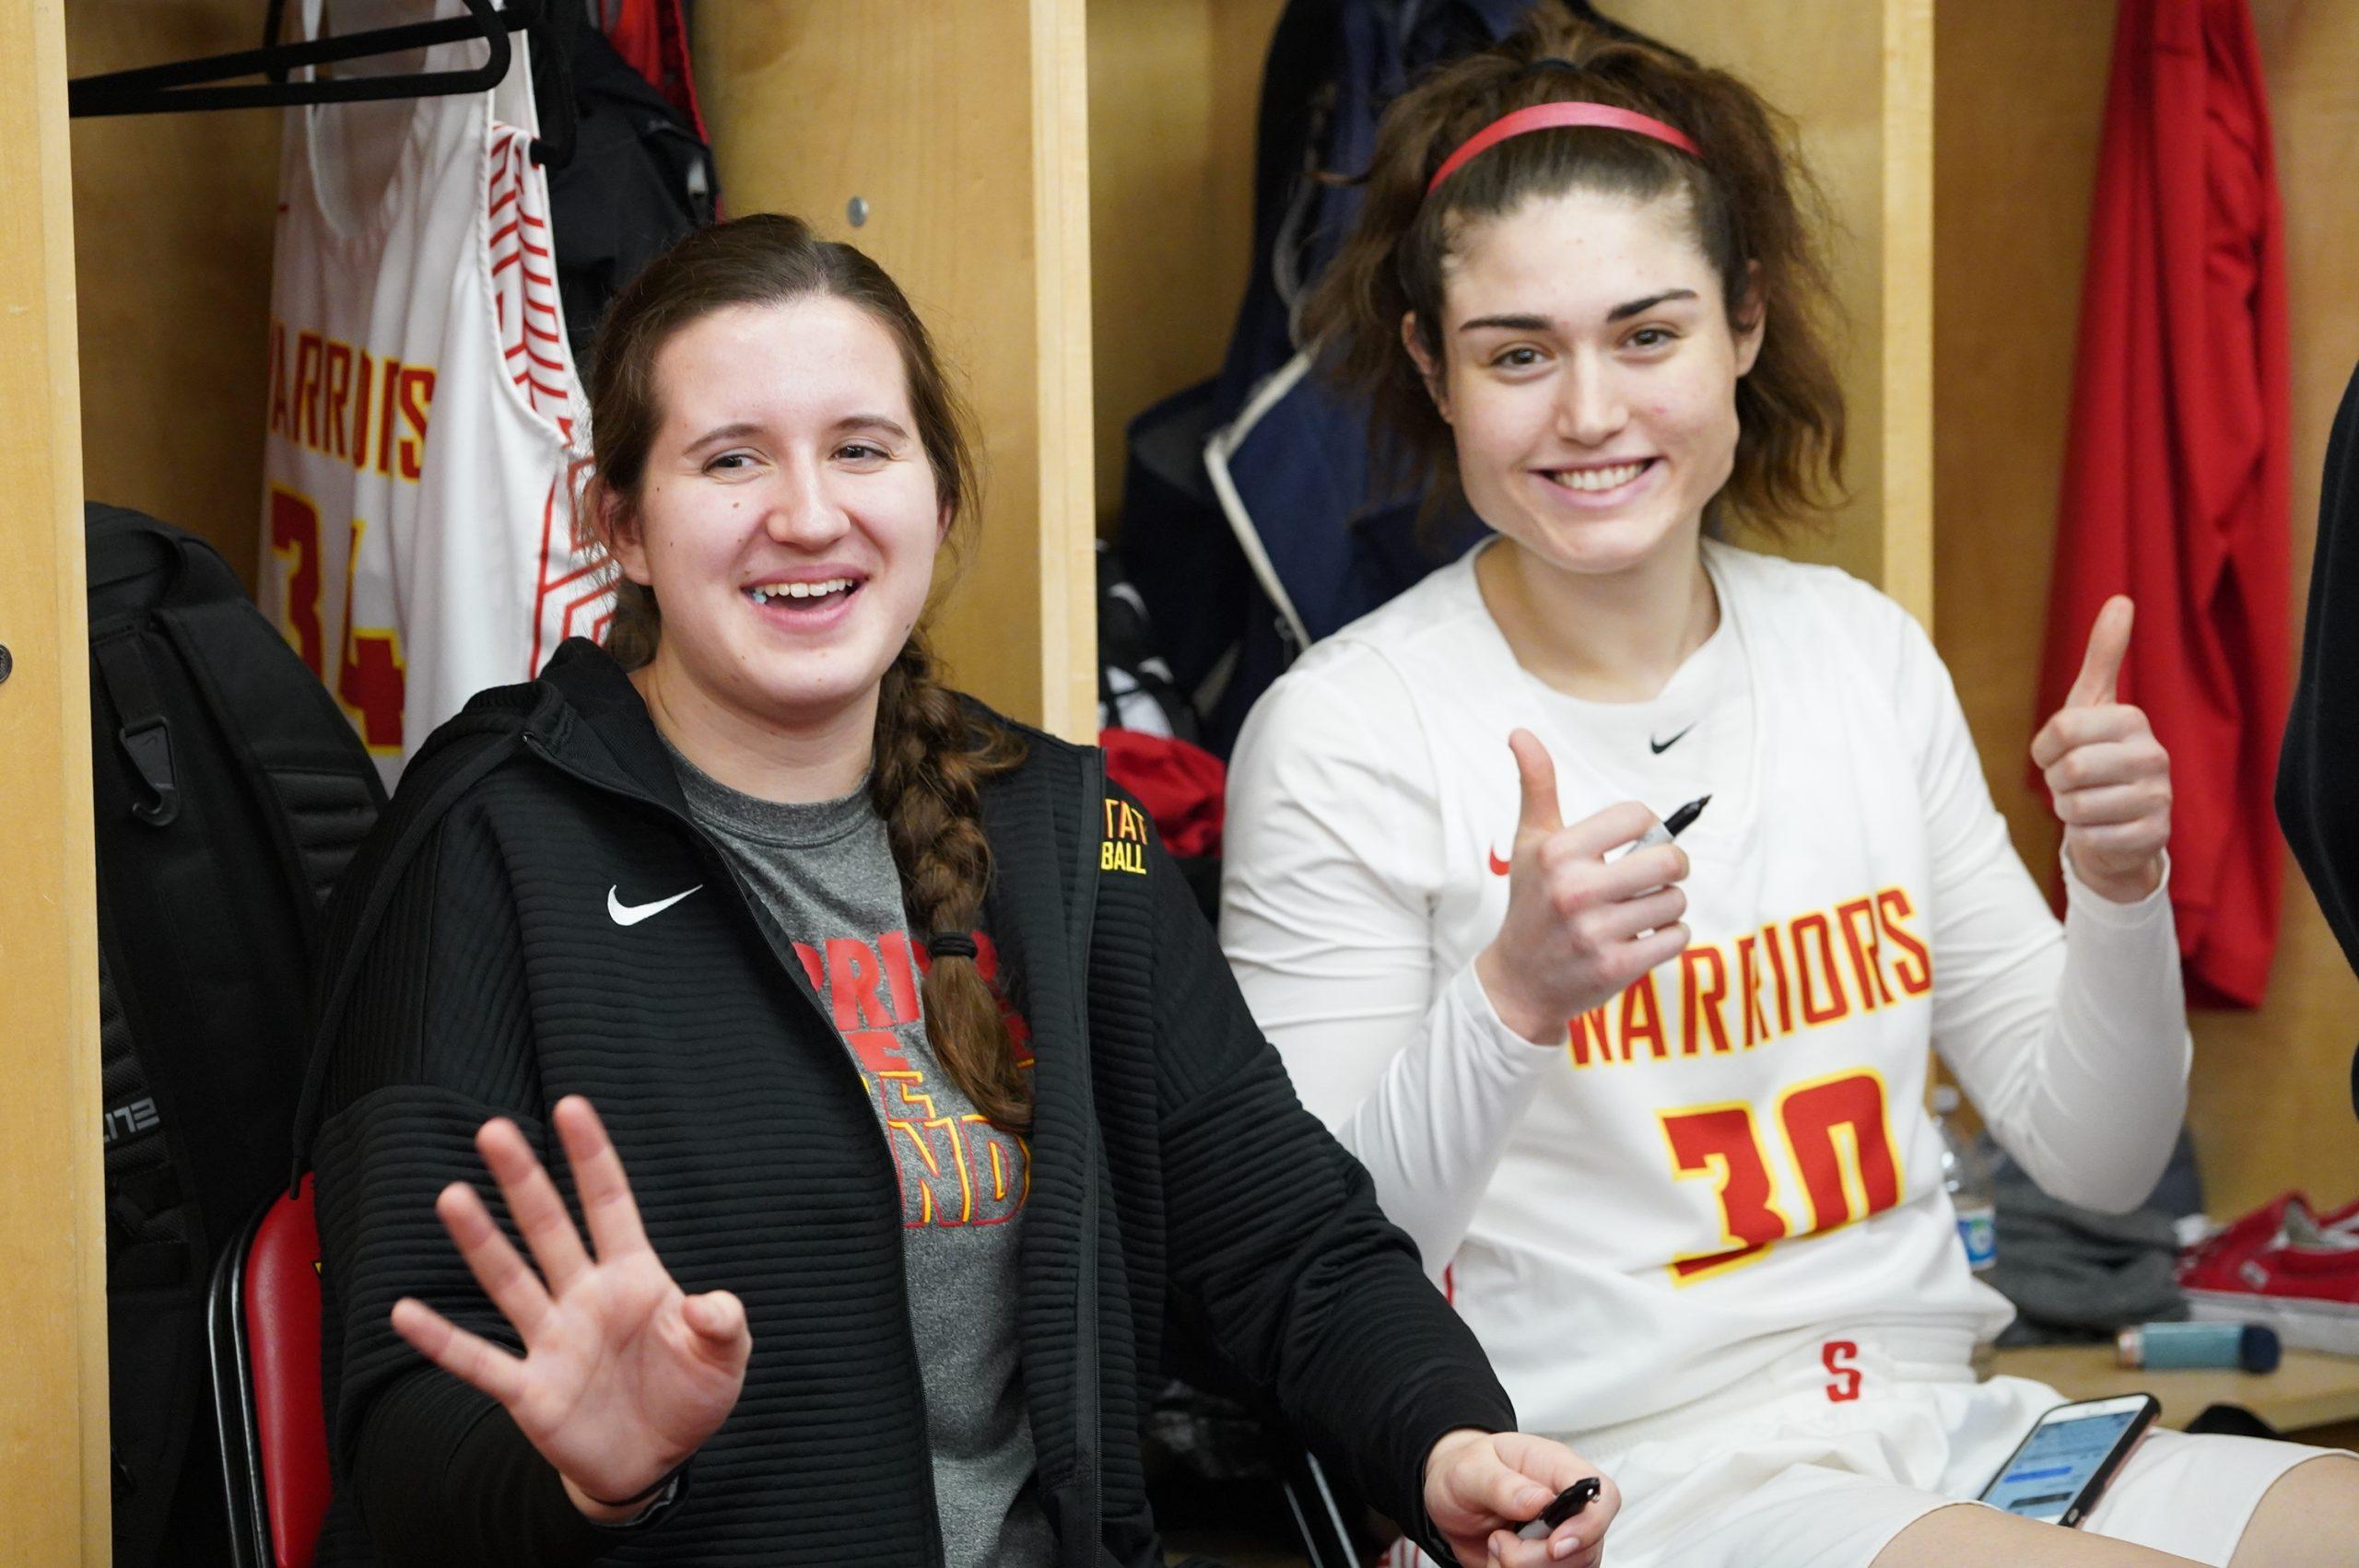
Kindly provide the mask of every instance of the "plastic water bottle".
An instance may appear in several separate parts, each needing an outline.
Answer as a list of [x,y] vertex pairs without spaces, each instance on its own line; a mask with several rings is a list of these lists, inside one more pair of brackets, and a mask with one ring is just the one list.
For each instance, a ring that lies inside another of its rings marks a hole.
[[1942,1165],[1943,1183],[1954,1210],[1959,1236],[1971,1269],[1978,1273],[1991,1269],[1996,1258],[1994,1188],[1989,1164],[1972,1143],[1961,1137],[1952,1118],[1960,1106],[1960,1094],[1954,1086],[1939,1085],[1932,1092],[1934,1120],[1942,1142]]

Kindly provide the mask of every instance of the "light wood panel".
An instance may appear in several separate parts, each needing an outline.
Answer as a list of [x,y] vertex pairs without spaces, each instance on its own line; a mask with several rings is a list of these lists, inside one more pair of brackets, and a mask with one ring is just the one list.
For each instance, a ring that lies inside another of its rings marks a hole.
[[0,1055],[10,1091],[0,1098],[0,1506],[10,1561],[41,1564],[108,1562],[110,1520],[99,1049],[73,260],[63,23],[59,0],[0,7],[0,642],[10,649],[14,672],[0,688]]
[[1119,509],[1127,422],[1153,403],[1218,370],[1243,293],[1251,246],[1255,130],[1261,72],[1283,0],[1089,0],[1088,12],[1092,311],[1095,358],[1096,489],[1100,529],[1110,529]]
[[[1086,44],[1082,0],[874,0],[851,16],[828,0],[734,0],[697,11],[699,85],[731,211],[790,211],[872,254],[902,284],[962,378],[980,425],[986,476],[980,544],[941,619],[938,644],[960,684],[1016,716],[1079,738],[1095,733]],[[855,229],[846,213],[854,196],[866,202],[866,223]]]
[[[274,110],[72,121],[74,215],[83,393],[81,418],[87,495],[136,508],[207,537],[252,586],[257,564],[268,317],[281,113]],[[253,47],[259,41],[263,6],[242,0],[75,0],[66,14],[70,71],[82,75]]]
[[1986,775],[2026,863],[2043,874],[2055,864],[2058,833],[2044,796],[2033,791],[2025,774],[2070,395],[2081,275],[2112,29],[2111,6],[2055,6],[2045,0],[1983,0],[1941,7],[1937,17],[1936,216],[1936,568],[1937,638],[1982,755]]
[[[2044,796],[2028,782],[2024,755],[2030,736],[2070,399],[2087,221],[2112,35],[2111,6],[2056,6],[2048,0],[1977,0],[1941,6],[1938,18],[1936,582],[1941,649],[1955,680],[1996,797],[2028,865],[2052,876],[2059,835]],[[2197,1050],[2190,1116],[2212,1211],[2236,1213],[2293,1185],[2331,1203],[2359,1193],[2359,1135],[2343,1086],[2359,1013],[2359,990],[2290,860],[2280,947],[2266,1006],[2252,1012],[2201,1012],[2190,1020]],[[2359,250],[2359,215],[2341,193],[2359,148],[2359,115],[2347,86],[2359,66],[2359,0],[2252,0],[2274,116],[2290,264],[2296,607],[2306,585],[2327,426],[2359,348],[2359,296],[2350,286],[2349,257]]]
[[1933,136],[1935,49],[1933,0],[1885,0],[1883,10],[1881,245],[1880,404],[1882,507],[1874,521],[1880,543],[1879,586],[1915,614],[1930,634],[1937,624],[1933,591]]

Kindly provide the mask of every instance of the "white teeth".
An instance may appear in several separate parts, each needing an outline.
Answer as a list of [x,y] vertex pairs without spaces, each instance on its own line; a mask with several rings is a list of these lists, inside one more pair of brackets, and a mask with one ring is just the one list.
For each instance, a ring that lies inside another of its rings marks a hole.
[[1586,492],[1601,492],[1618,487],[1634,480],[1644,470],[1645,462],[1622,464],[1605,468],[1572,471],[1555,471],[1551,476],[1555,483],[1568,489]]
[[801,599],[814,598],[849,590],[853,586],[851,579],[844,578],[817,582],[799,582],[759,585],[746,591],[757,603],[766,604],[780,597]]

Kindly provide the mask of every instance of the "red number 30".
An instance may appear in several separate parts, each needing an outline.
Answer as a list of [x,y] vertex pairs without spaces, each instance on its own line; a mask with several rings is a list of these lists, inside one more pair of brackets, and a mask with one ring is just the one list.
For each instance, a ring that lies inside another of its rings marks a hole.
[[1671,1266],[1676,1281],[1683,1283],[1751,1262],[1790,1235],[1825,1232],[1897,1205],[1902,1176],[1888,1129],[1884,1085],[1879,1074],[1862,1069],[1790,1087],[1778,1099],[1778,1122],[1810,1211],[1808,1225],[1798,1230],[1776,1206],[1773,1177],[1751,1107],[1741,1101],[1696,1106],[1660,1114],[1676,1179],[1708,1176],[1716,1184],[1726,1246],[1676,1258]]

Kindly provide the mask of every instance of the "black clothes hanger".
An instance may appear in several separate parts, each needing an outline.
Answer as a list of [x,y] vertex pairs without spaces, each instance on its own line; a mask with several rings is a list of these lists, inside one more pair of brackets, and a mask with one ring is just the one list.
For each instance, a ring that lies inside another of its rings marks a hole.
[[[492,0],[464,0],[469,15],[296,42],[269,42],[258,49],[85,77],[69,82],[69,114],[76,117],[350,103],[482,91],[496,86],[507,73],[513,53],[507,35],[538,18],[538,0],[519,0],[502,9]],[[296,67],[365,58],[466,39],[481,39],[487,46],[487,59],[475,69],[296,82],[286,77]],[[265,83],[217,86],[222,79],[258,74],[273,78]],[[273,4],[268,19],[274,34],[282,6]]]
[[[77,78],[68,83],[69,114],[79,117],[351,103],[484,91],[504,78],[513,56],[508,34],[540,20],[540,0],[514,0],[503,8],[491,0],[464,0],[468,15],[283,44],[274,40],[284,4],[274,0],[266,20],[273,39],[258,49]],[[476,68],[303,81],[287,79],[297,67],[359,59],[468,39],[480,39],[487,45],[487,57]],[[224,79],[260,74],[270,79],[259,84],[219,85]]]
[[[531,144],[534,161],[559,166],[569,157],[576,136],[569,51],[549,34],[551,12],[564,0],[463,1],[470,14],[288,43],[277,41],[286,0],[270,0],[265,15],[263,45],[257,49],[78,78],[68,83],[70,116],[84,117],[339,104],[482,92],[504,79],[514,57],[509,33],[531,28],[548,66],[545,136]],[[483,64],[470,69],[293,81],[289,75],[297,68],[422,49],[435,43],[480,39],[487,47]],[[254,74],[268,78],[258,84],[218,85],[226,79]]]

